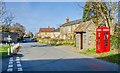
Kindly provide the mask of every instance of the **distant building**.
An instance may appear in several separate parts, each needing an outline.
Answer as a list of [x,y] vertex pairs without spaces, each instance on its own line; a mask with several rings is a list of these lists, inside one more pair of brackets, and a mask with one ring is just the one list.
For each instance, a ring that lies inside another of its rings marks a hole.
[[56,38],[60,35],[59,28],[57,29],[49,27],[47,28],[40,28],[39,30],[39,34],[38,32],[37,37],[42,38]]
[[56,29],[54,28],[52,28],[48,26],[48,28],[40,28],[39,32],[52,32]]
[[75,34],[74,30],[79,26],[82,21],[81,19],[73,20],[74,21],[69,21],[69,19],[70,18],[66,17],[66,22],[60,26],[60,38],[63,39],[74,39],[75,38]]

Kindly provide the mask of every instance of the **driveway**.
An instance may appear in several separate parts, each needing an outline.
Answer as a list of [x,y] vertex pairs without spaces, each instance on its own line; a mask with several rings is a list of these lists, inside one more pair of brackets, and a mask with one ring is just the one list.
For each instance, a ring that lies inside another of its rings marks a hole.
[[8,58],[3,60],[2,65],[2,70],[5,71],[118,71],[118,65],[104,61],[96,59],[94,59],[91,57],[86,56],[72,50],[71,49],[70,47],[62,47],[51,46],[43,44],[33,43],[21,43],[22,46],[19,53],[16,56]]

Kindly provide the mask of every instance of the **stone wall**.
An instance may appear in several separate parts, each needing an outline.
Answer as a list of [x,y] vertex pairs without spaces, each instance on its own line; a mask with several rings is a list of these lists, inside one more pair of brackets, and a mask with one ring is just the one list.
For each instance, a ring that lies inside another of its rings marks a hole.
[[96,37],[92,32],[87,32],[86,35],[86,37],[83,37],[83,41],[84,47],[83,45],[84,49],[90,49],[95,47],[96,41],[95,43]]
[[46,37],[53,38],[57,38],[60,34],[60,32],[39,32],[39,33],[38,37],[45,38]]
[[80,34],[76,34],[76,46],[78,49],[79,51],[81,46],[80,44],[81,44],[80,40],[81,41],[80,37],[81,39],[81,35]]
[[[83,49],[91,49],[96,47],[96,25],[91,21],[87,21],[89,22],[84,22],[81,24],[79,25],[81,26],[77,26],[79,27],[75,30],[77,30],[76,33],[76,47],[80,49],[82,48],[80,47],[83,46]],[[81,34],[83,34],[82,41],[83,44],[81,45]]]
[[81,24],[73,24],[75,25],[65,26],[60,27],[60,38],[63,39],[74,39],[75,37],[74,38],[75,35],[75,31],[74,33],[75,29]]

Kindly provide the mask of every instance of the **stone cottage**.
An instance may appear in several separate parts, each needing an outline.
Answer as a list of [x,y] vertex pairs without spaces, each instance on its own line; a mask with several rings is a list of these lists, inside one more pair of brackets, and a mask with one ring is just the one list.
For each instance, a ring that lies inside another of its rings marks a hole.
[[89,49],[94,48],[96,44],[95,45],[96,41],[96,26],[92,20],[86,22],[84,22],[79,25],[75,30],[76,36],[76,47],[80,49],[78,50],[85,49]]
[[66,22],[60,26],[60,38],[63,39],[74,39],[75,38],[75,34],[74,30],[81,24],[78,23],[81,23],[81,19],[73,20],[74,21],[69,21],[69,19],[70,18],[66,17]]

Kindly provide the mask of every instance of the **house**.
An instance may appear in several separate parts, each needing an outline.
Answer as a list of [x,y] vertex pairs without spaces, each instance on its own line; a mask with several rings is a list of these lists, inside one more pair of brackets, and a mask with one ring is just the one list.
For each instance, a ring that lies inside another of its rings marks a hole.
[[80,49],[78,50],[84,49],[82,48],[86,49],[90,49],[95,47],[96,43],[96,29],[97,27],[92,20],[89,21],[80,23],[80,25],[75,29],[76,37],[76,47]]
[[60,26],[60,38],[63,39],[74,39],[75,35],[74,30],[80,25],[81,21],[81,19],[71,21],[70,22],[68,17],[67,16],[66,18],[66,22]]
[[52,33],[52,34],[51,38],[59,38],[60,34],[60,28],[55,29]]
[[57,38],[60,34],[59,29],[54,29],[56,28],[47,27],[49,28],[40,28],[39,33],[38,32],[37,37],[42,38]]

